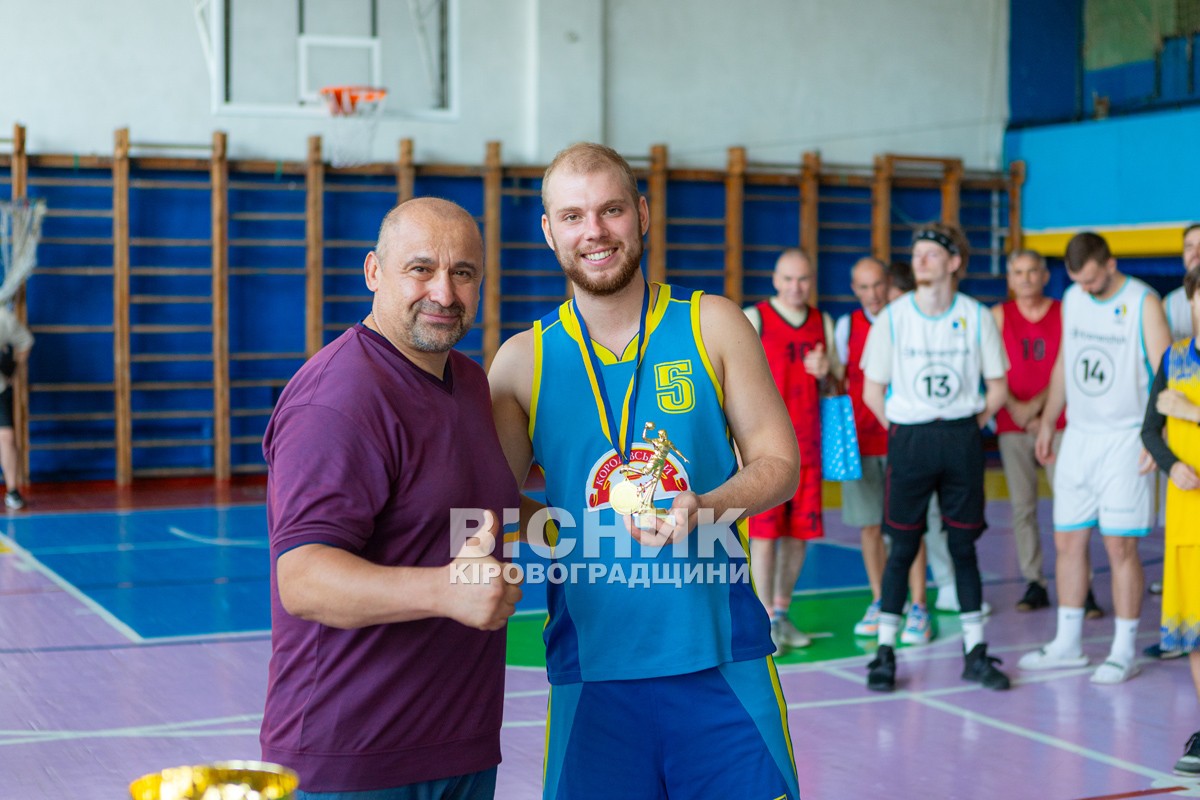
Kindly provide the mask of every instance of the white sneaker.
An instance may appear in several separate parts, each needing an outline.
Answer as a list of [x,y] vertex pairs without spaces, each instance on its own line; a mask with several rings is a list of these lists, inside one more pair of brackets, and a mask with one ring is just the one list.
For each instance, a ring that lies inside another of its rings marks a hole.
[[854,636],[873,637],[878,634],[881,610],[881,601],[875,600],[869,606],[863,618],[854,626]]
[[8,509],[19,510],[26,508],[26,503],[20,493],[17,489],[12,489],[6,492],[4,499],[5,505]]
[[901,634],[901,641],[906,644],[926,644],[931,641],[932,635],[930,615],[922,604],[912,603],[907,616],[905,626]]
[[772,641],[776,644],[777,652],[785,648],[803,648],[811,645],[811,638],[796,628],[789,618],[784,617],[772,621]]
[[934,606],[935,610],[956,613],[960,611],[956,587],[952,586],[941,588],[938,589],[937,596]]
[[[937,598],[933,607],[938,611],[952,613],[961,613],[961,608],[959,604],[956,591],[944,589],[939,589]],[[986,600],[982,600],[980,611],[983,617],[991,614],[992,608],[990,604]]]
[[1087,666],[1089,657],[1081,653],[1077,655],[1061,654],[1053,650],[1048,645],[1037,650],[1023,655],[1018,662],[1018,668],[1032,671],[1060,669]]
[[1140,673],[1140,668],[1133,659],[1127,664],[1121,662],[1110,656],[1095,671],[1090,679],[1092,683],[1104,685],[1111,685],[1125,682]]

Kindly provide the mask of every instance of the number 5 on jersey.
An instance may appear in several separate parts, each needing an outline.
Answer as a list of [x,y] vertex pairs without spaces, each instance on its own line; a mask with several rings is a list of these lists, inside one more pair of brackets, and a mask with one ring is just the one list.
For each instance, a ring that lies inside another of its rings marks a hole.
[[657,363],[654,368],[656,394],[659,408],[666,413],[680,414],[690,411],[695,407],[695,394],[694,385],[690,377],[692,373],[692,363],[689,359],[679,361]]

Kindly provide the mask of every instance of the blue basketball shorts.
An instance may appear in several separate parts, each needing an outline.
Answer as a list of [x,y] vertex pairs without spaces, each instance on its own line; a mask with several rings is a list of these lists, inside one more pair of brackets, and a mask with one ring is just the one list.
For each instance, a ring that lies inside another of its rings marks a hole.
[[585,682],[551,686],[549,703],[543,800],[610,800],[614,798],[697,800],[704,798],[738,798],[742,800],[798,800],[799,793],[785,704],[772,658],[764,658],[730,663],[691,674],[637,680]]

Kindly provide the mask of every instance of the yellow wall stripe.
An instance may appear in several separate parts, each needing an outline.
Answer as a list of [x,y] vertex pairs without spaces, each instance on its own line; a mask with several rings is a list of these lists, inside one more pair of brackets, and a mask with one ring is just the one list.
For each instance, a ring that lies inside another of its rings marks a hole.
[[1075,234],[1084,230],[1092,230],[1104,237],[1116,257],[1180,256],[1182,249],[1182,232],[1188,223],[1179,223],[1168,226],[1130,227],[1114,226],[1104,227],[1100,226],[1025,232],[1023,238],[1023,246],[1051,257],[1062,257],[1065,253],[1066,245]]

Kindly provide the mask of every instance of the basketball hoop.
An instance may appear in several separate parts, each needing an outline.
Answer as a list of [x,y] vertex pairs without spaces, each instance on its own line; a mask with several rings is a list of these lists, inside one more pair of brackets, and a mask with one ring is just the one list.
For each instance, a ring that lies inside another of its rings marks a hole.
[[3,280],[0,284],[0,303],[8,303],[27,279],[36,264],[36,249],[41,233],[42,221],[46,212],[46,204],[44,199],[23,199],[0,203],[0,261],[3,267]]
[[332,119],[330,164],[334,167],[351,167],[369,162],[375,129],[388,91],[380,87],[358,86],[331,86],[320,88],[320,93],[325,99]]

